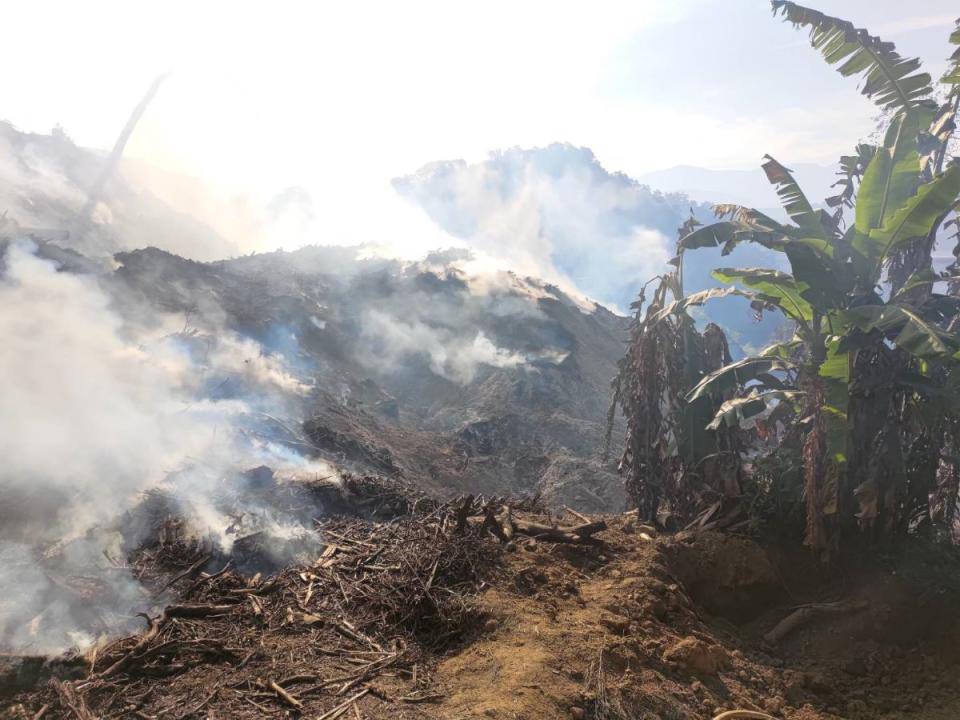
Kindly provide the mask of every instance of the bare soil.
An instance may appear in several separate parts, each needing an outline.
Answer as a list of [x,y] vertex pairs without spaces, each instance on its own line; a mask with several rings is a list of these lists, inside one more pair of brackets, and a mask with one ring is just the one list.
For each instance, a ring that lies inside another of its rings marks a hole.
[[[309,566],[288,569],[272,578],[248,578],[215,567],[175,582],[179,603],[151,622],[157,633],[122,638],[81,657],[16,663],[8,657],[1,718],[211,718],[307,717],[532,720],[539,718],[701,720],[731,709],[752,709],[784,720],[960,718],[960,654],[957,650],[960,564],[953,553],[917,543],[874,561],[825,569],[806,556],[739,537],[709,533],[656,536],[629,515],[610,516],[598,543],[564,544],[518,537],[506,546],[475,528],[457,536],[440,508],[427,515],[385,522],[353,520],[325,525],[329,552]],[[801,604],[840,601],[866,601],[851,612],[817,615],[773,646],[762,637]],[[518,510],[520,515],[546,523],[552,518]],[[180,573],[190,558],[180,553]]]

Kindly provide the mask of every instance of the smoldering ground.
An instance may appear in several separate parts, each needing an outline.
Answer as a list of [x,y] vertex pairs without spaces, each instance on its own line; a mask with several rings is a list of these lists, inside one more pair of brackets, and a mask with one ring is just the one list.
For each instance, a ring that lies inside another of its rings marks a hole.
[[[313,463],[258,431],[257,414],[284,413],[309,389],[251,341],[231,334],[201,337],[196,333],[167,333],[161,324],[150,337],[136,334],[111,307],[117,302],[99,284],[95,276],[59,272],[53,262],[39,258],[30,242],[14,241],[4,251],[0,283],[0,374],[8,380],[0,397],[0,515],[0,586],[7,588],[0,606],[0,648],[45,653],[91,642],[97,634],[116,632],[153,603],[124,568],[123,548],[150,529],[127,526],[124,538],[115,531],[117,519],[140,500],[146,489],[163,488],[195,531],[226,551],[232,539],[226,529],[237,521],[220,506],[224,480],[243,468],[265,463],[274,467],[309,468],[335,478],[336,471],[322,463]],[[234,510],[245,516],[248,530],[268,526],[290,535],[299,523],[272,512],[268,505],[250,495]],[[228,398],[213,399],[211,388],[223,386],[222,378],[235,382]],[[202,340],[205,350],[198,358],[195,345]]]
[[[338,478],[338,469],[303,454],[308,446],[298,434],[317,382],[335,386],[339,370],[327,367],[324,352],[345,352],[362,371],[392,378],[402,388],[412,367],[457,386],[471,383],[481,368],[511,368],[535,373],[540,363],[561,362],[570,345],[539,308],[542,298],[556,298],[545,286],[504,273],[470,275],[438,255],[420,263],[375,260],[346,262],[339,252],[320,250],[244,259],[233,266],[233,280],[221,265],[188,265],[199,277],[193,281],[182,260],[153,250],[118,257],[129,265],[120,273],[69,272],[28,241],[14,239],[4,250],[0,280],[0,373],[14,381],[0,398],[4,432],[0,434],[2,515],[0,582],[13,589],[0,604],[0,648],[19,651],[55,652],[130,628],[137,612],[147,611],[162,599],[146,594],[125,565],[129,552],[154,531],[141,507],[145,493],[163,492],[164,502],[189,524],[189,531],[225,557],[237,539],[268,530],[267,554],[279,565],[292,559],[288,554],[317,547],[309,531],[322,506],[297,513],[279,504],[274,481],[258,489],[244,470],[264,464],[282,476]],[[281,314],[260,306],[266,324],[237,320],[249,315],[249,277],[278,277]],[[287,305],[283,266],[312,277],[307,286],[298,285],[303,307]],[[339,282],[335,296],[324,297],[320,285]],[[206,272],[224,282],[212,291]],[[247,294],[231,297],[232,280]],[[180,268],[169,279],[165,262]],[[516,335],[517,320],[524,320],[526,331]]]

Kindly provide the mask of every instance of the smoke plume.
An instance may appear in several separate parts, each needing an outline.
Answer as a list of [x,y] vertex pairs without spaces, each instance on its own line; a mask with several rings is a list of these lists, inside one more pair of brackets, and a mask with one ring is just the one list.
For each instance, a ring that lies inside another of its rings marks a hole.
[[[0,397],[0,458],[0,584],[6,589],[0,604],[0,649],[50,652],[91,642],[95,634],[114,632],[127,626],[135,613],[153,604],[123,567],[125,558],[120,545],[131,541],[111,530],[112,523],[135,504],[144,490],[163,487],[200,534],[209,535],[223,550],[229,550],[228,519],[215,502],[225,477],[241,468],[267,462],[274,466],[309,466],[308,462],[269,438],[256,435],[255,412],[282,412],[310,389],[250,341],[227,334],[221,338],[193,332],[139,336],[110,308],[115,301],[92,276],[59,272],[52,262],[37,257],[33,245],[17,240],[9,245],[0,263],[0,374],[9,381]],[[284,525],[265,508],[239,508],[261,518],[249,523]],[[230,381],[237,388],[218,397],[216,390]],[[92,591],[98,599],[95,613],[84,599]]]
[[607,172],[587,148],[558,144],[526,151],[518,148],[492,153],[487,161],[471,164],[459,161],[431,163],[413,175],[394,180],[394,187],[404,196],[418,203],[443,229],[489,255],[507,260],[511,268],[520,272],[542,277],[615,307],[627,308],[641,281],[663,271],[666,262],[672,255],[675,231],[687,209],[681,196],[661,196],[621,174]]

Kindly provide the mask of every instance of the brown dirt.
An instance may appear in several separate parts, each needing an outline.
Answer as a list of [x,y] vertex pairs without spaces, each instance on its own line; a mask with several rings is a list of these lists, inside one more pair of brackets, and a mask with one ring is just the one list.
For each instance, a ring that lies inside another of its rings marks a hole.
[[[429,632],[430,613],[421,616],[416,631],[404,632],[403,620],[364,611],[363,601],[315,580],[311,598],[305,596],[316,567],[282,572],[275,592],[228,573],[190,599],[210,604],[254,587],[262,602],[246,601],[217,619],[173,619],[141,669],[120,672],[88,690],[89,656],[75,667],[55,671],[69,683],[58,688],[54,681],[0,700],[0,718],[31,718],[46,704],[46,717],[239,718],[296,716],[302,714],[279,699],[267,684],[274,679],[304,703],[303,717],[317,718],[365,686],[371,690],[344,717],[420,719],[424,720],[574,718],[601,720],[701,720],[727,709],[756,709],[782,720],[946,719],[960,716],[957,589],[951,582],[960,568],[954,555],[913,545],[870,566],[826,572],[804,557],[740,538],[710,533],[651,538],[628,516],[615,516],[599,545],[557,545],[520,538],[501,552],[492,536],[484,540],[491,566],[464,585],[463,615],[453,618],[454,636],[443,639]],[[798,604],[841,599],[867,600],[867,610],[817,617],[772,649],[761,637]],[[331,678],[355,675],[372,646],[336,630],[333,618],[359,618],[357,627],[388,653],[403,653],[395,662],[338,696],[334,687],[309,690]],[[98,670],[125,654],[138,639],[129,638],[101,651]],[[353,530],[373,539],[387,526],[354,522]],[[345,554],[348,569],[363,564],[358,544]],[[70,687],[84,694],[84,707],[70,710]],[[385,567],[400,558],[389,550],[376,562]]]
[[[439,663],[435,680],[447,693],[434,718],[612,718],[699,720],[728,709],[756,709],[787,720],[949,718],[960,716],[956,619],[949,616],[958,596],[942,583],[942,574],[960,569],[955,559],[936,562],[937,551],[925,549],[901,555],[894,566],[828,573],[803,555],[792,556],[746,539],[711,533],[642,540],[632,520],[622,517],[612,521],[602,549],[523,543],[505,558],[505,579],[482,597],[483,606],[497,621],[495,630]],[[766,646],[760,637],[799,604],[836,597],[865,599],[871,604],[861,613],[817,618],[790,635],[778,649]],[[903,577],[903,567],[912,568],[913,576]]]

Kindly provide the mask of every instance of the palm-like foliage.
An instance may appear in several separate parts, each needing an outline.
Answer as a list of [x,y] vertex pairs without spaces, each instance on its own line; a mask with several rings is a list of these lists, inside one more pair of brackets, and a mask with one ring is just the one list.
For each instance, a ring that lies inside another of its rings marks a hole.
[[796,4],[787,0],[772,0],[773,14],[779,14],[795,25],[809,28],[812,45],[821,52],[828,63],[839,64],[838,70],[843,76],[864,75],[861,92],[885,109],[904,110],[914,108],[928,100],[932,91],[930,75],[920,71],[920,61],[915,58],[902,58],[896,51],[893,43],[885,42],[848,22]]
[[[646,318],[651,327],[685,312],[688,306],[731,294],[746,296],[757,311],[779,311],[796,327],[795,339],[772,346],[761,354],[705,373],[685,396],[691,404],[712,396],[715,413],[707,429],[731,431],[766,412],[799,418],[807,545],[826,551],[836,546],[845,528],[859,527],[882,535],[904,530],[913,523],[956,516],[958,477],[956,463],[945,470],[942,449],[960,447],[954,390],[958,380],[960,298],[934,292],[942,277],[933,271],[930,257],[935,237],[960,198],[960,165],[947,159],[960,97],[960,50],[955,51],[942,82],[947,86],[946,102],[936,104],[930,76],[920,70],[919,60],[901,57],[893,46],[844,21],[784,0],[772,0],[773,11],[795,25],[809,28],[813,46],[845,76],[863,76],[862,92],[891,116],[881,145],[858,145],[855,154],[841,158],[837,194],[826,200],[827,209],[815,209],[786,166],[766,155],[762,167],[778,195],[789,222],[780,222],[756,210],[730,205],[716,205],[717,223],[688,228],[679,243],[680,252],[719,246],[725,255],[741,242],[753,242],[785,255],[791,272],[762,268],[718,268],[712,276],[728,286],[663,303]],[[960,20],[950,42],[960,45]],[[927,498],[939,496],[937,512]],[[882,283],[884,268],[889,270],[887,287]]]
[[[614,379],[614,398],[609,417],[608,438],[618,402],[627,420],[627,435],[621,467],[626,476],[627,489],[643,518],[668,523],[668,518],[688,518],[700,505],[739,495],[740,465],[736,430],[706,428],[724,401],[731,396],[735,386],[722,387],[719,383],[688,398],[688,393],[705,377],[731,361],[726,339],[717,325],[709,324],[701,334],[687,310],[714,297],[748,293],[733,287],[685,296],[682,287],[683,252],[674,259],[675,270],[655,279],[657,284],[648,303],[646,285],[633,305],[635,312],[628,351],[620,363],[618,376]],[[699,223],[691,217],[680,230],[681,237],[694,229]]]

